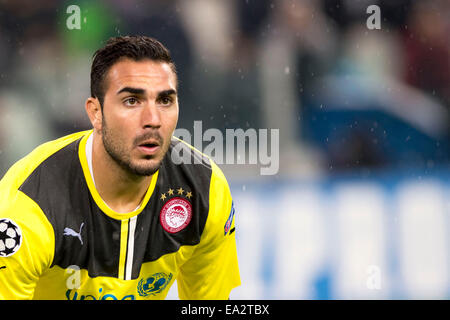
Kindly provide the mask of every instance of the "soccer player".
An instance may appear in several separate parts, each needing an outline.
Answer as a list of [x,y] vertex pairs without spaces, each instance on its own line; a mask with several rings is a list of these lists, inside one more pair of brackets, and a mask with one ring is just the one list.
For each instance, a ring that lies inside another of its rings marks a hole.
[[142,36],[110,38],[105,46],[95,53],[91,70],[91,96],[86,100],[85,109],[93,126],[92,130],[75,133],[41,145],[11,167],[0,182],[0,299],[164,299],[171,285],[177,280],[179,298],[184,299],[228,299],[232,289],[240,284],[235,238],[234,211],[230,190],[224,175],[213,161],[184,142],[172,136],[178,120],[177,77],[174,64],[167,49],[157,40]]

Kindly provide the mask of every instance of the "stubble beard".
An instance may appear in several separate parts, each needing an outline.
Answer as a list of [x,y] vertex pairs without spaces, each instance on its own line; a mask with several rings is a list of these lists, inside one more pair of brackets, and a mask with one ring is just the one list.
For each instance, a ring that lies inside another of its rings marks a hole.
[[[106,124],[104,117],[102,123],[102,139],[104,147],[109,156],[123,169],[127,172],[136,176],[151,176],[159,170],[163,159],[169,148],[169,144],[164,145],[163,140],[159,133],[150,131],[146,134],[135,139],[133,147],[137,146],[137,142],[146,140],[152,138],[158,140],[162,149],[160,153],[154,156],[148,156],[140,161],[144,162],[144,164],[140,164],[132,161],[130,151],[126,150],[125,145],[118,143]],[[160,159],[156,158],[160,156]]]

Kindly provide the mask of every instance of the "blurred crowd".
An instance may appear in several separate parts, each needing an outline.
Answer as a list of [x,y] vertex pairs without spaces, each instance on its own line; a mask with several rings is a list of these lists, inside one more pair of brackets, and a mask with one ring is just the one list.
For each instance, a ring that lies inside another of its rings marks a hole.
[[[304,173],[390,166],[396,162],[431,167],[449,164],[450,111],[449,32],[450,2],[445,0],[414,1],[410,0],[310,0],[151,0],[70,1],[44,0],[31,4],[26,0],[0,1],[0,176],[14,162],[44,141],[90,127],[84,108],[84,101],[89,95],[89,77],[92,55],[110,36],[140,34],[155,37],[169,48],[179,71],[180,118],[178,127],[192,129],[194,120],[203,120],[203,130],[209,128],[280,128],[280,171]],[[370,30],[366,24],[368,18],[367,7],[374,4],[379,5],[381,16],[381,29]],[[81,8],[81,29],[69,29],[67,8],[74,3]],[[399,145],[408,149],[394,161],[385,154],[400,150]]]

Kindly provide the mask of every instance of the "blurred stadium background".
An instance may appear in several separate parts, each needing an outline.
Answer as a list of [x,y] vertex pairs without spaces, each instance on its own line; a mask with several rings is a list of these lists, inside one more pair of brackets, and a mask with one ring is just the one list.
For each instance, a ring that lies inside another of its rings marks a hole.
[[[280,128],[280,169],[277,175],[260,176],[259,165],[221,165],[229,180],[237,212],[237,240],[243,286],[232,292],[231,299],[450,299],[450,83],[449,60],[450,2],[443,0],[418,1],[336,0],[309,1],[295,0],[163,0],[159,1],[117,0],[106,1],[4,0],[0,2],[0,177],[9,166],[42,142],[90,127],[83,106],[89,94],[89,76],[92,53],[111,36],[133,34],[154,36],[168,46],[177,64],[180,81],[180,118],[178,127],[192,129],[194,120],[202,120],[204,130],[211,128]],[[368,30],[366,8],[374,3],[381,8],[381,30]],[[69,5],[77,5],[81,10],[81,29],[68,30]],[[169,299],[177,299],[176,290],[170,290]]]

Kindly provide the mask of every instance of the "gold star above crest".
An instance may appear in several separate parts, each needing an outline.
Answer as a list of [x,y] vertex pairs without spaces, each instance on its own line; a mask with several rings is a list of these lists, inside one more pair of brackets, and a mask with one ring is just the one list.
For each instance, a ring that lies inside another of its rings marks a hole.
[[168,191],[168,195],[170,196],[174,194],[174,190],[170,188]]
[[162,195],[161,193],[161,198],[159,199],[164,200],[166,199],[166,196],[164,192]]
[[184,191],[181,187],[177,190],[179,195],[182,195]]
[[187,192],[186,195],[186,196],[189,200],[192,196],[192,192]]

